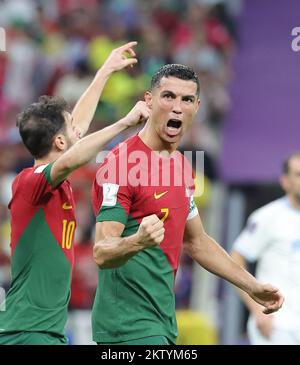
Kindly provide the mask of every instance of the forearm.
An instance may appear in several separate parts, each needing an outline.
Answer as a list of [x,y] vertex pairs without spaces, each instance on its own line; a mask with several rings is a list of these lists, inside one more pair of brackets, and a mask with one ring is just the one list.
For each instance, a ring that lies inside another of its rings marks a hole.
[[126,123],[126,118],[124,118],[119,121],[99,131],[85,137],[77,142],[57,160],[55,162],[51,171],[51,179],[54,186],[58,185],[64,179],[74,170],[87,163],[94,158],[103,147],[116,136],[127,128],[129,127]]
[[126,117],[117,122],[103,129],[85,137],[77,142],[63,155],[70,169],[72,170],[80,166],[85,164],[95,157],[100,150],[109,142],[120,133],[127,128],[126,121]]
[[101,68],[97,73],[94,79],[91,84],[88,88],[80,98],[76,104],[72,112],[73,122],[74,127],[80,130],[82,136],[84,136],[89,128],[90,124],[93,119],[98,103],[104,87],[112,72],[105,68]]
[[[249,311],[253,314],[257,314],[261,315],[262,311],[262,306],[254,301],[249,295],[242,290],[238,288],[237,289],[237,290],[242,300]],[[245,258],[237,252],[234,250],[231,254],[232,259],[239,265],[244,268],[246,269],[247,264]]]
[[241,299],[249,311],[251,313],[254,315],[260,315],[262,314],[263,306],[254,301],[246,292],[238,288],[237,289]]
[[86,133],[92,120],[100,97],[104,87],[108,79],[112,73],[125,68],[126,67],[131,67],[137,63],[136,55],[132,48],[132,47],[136,46],[137,42],[130,42],[113,50],[101,68],[97,73],[92,83],[78,101],[72,113],[73,119],[73,124],[77,131],[82,136]]
[[94,260],[100,268],[105,269],[109,269],[118,267],[124,264],[132,257],[143,249],[144,247],[140,245],[137,239],[137,235],[133,235],[128,237],[108,237],[95,243],[93,253]]
[[194,243],[189,242],[189,243],[185,245],[186,250],[191,257],[204,268],[212,273],[221,277],[230,282],[239,288],[248,293],[251,291],[257,280],[249,273],[235,262],[232,259],[222,247],[218,243],[205,233],[204,233],[199,241]]

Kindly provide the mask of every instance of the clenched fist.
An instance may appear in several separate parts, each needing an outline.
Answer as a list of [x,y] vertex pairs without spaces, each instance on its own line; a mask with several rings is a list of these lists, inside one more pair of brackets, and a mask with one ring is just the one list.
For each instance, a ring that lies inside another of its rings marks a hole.
[[145,217],[142,221],[139,227],[137,234],[137,239],[140,245],[144,246],[144,248],[146,248],[153,247],[158,245],[163,241],[164,237],[164,233],[165,231],[163,222],[154,214],[153,215]]
[[138,123],[142,123],[147,121],[150,115],[150,110],[144,101],[138,101],[134,107],[132,109],[123,119],[127,126],[130,127],[137,125]]

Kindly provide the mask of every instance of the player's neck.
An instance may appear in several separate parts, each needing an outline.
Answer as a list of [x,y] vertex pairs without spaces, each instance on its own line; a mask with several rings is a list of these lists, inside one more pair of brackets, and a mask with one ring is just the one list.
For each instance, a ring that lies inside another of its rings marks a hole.
[[293,196],[289,194],[287,196],[290,203],[293,208],[299,211],[300,211],[300,202]]
[[176,150],[178,145],[178,143],[169,143],[162,140],[157,133],[154,128],[151,127],[149,123],[147,123],[141,131],[140,130],[139,136],[144,143],[150,148],[154,151],[160,152],[164,151],[168,151],[169,153],[170,154]]
[[39,159],[35,159],[34,164],[34,166],[42,165],[51,163],[58,159],[61,156],[62,152],[52,151],[49,154],[44,157]]

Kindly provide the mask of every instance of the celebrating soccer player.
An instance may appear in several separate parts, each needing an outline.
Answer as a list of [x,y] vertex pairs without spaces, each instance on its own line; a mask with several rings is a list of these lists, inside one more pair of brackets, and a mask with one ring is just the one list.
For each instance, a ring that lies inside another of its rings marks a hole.
[[[100,167],[93,188],[93,205],[97,216],[94,258],[99,267],[99,282],[92,313],[93,335],[94,341],[101,344],[135,344],[154,345],[175,344],[177,332],[173,286],[181,251],[183,247],[192,258],[206,269],[231,282],[243,290],[256,301],[264,306],[264,313],[270,313],[279,309],[284,299],[278,289],[268,284],[262,284],[246,271],[235,263],[225,251],[210,237],[205,233],[192,195],[193,187],[185,172],[189,170],[181,166],[188,164],[176,150],[181,138],[192,122],[200,106],[199,93],[199,81],[193,70],[185,66],[172,64],[160,68],[152,79],[151,91],[145,93],[146,103],[150,110],[150,116],[143,130],[114,149]],[[183,183],[178,185],[179,177]]]
[[33,167],[23,170],[16,178],[13,184],[13,195],[10,204],[11,215],[12,283],[6,299],[6,310],[0,313],[0,344],[65,344],[64,328],[67,318],[67,311],[70,294],[70,285],[74,254],[73,240],[75,227],[74,202],[70,185],[66,179],[71,172],[91,160],[105,144],[125,129],[148,118],[148,109],[144,102],[139,102],[127,116],[116,123],[100,131],[79,140],[87,131],[94,114],[100,95],[107,80],[112,73],[137,62],[133,48],[137,42],[131,42],[114,50],[96,75],[93,81],[74,108],[73,112],[69,113],[65,101],[61,99],[42,97],[38,102],[31,105],[19,115],[17,123],[23,142],[34,158],[35,162]]

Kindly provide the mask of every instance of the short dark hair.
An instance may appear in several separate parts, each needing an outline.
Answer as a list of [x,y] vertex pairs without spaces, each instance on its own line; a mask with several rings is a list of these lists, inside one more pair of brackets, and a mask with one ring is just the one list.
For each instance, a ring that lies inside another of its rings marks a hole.
[[291,154],[284,160],[282,167],[282,170],[283,174],[287,175],[290,171],[290,161],[294,158],[300,158],[300,152],[295,152]]
[[24,144],[35,159],[42,158],[50,152],[54,136],[61,131],[63,132],[65,128],[65,119],[63,113],[69,111],[67,102],[62,98],[45,96],[41,96],[37,102],[30,105],[22,112],[17,117],[17,126]]
[[153,76],[151,82],[151,89],[152,89],[159,86],[160,84],[160,80],[164,77],[174,77],[178,78],[182,80],[190,80],[196,83],[197,87],[197,94],[199,97],[200,91],[200,86],[199,79],[197,75],[192,68],[189,67],[184,65],[178,64],[169,64],[162,66]]

